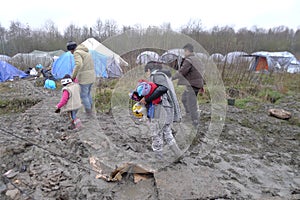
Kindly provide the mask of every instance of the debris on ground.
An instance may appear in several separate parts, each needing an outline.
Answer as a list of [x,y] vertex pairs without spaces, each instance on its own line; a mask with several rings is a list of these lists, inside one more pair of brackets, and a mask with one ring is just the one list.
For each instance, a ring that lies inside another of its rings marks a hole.
[[283,109],[269,109],[269,115],[280,119],[286,120],[290,119],[292,115],[291,112],[286,111]]

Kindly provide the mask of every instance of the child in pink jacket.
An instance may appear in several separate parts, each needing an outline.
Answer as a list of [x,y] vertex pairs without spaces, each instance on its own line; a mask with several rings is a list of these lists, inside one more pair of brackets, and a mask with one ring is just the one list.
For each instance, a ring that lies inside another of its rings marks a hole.
[[61,83],[64,87],[62,89],[62,97],[60,101],[56,106],[56,108],[55,113],[66,112],[68,113],[71,120],[71,125],[69,128],[73,130],[73,129],[77,129],[81,127],[81,123],[80,119],[77,118],[76,115],[79,109],[82,105],[81,103],[80,92],[80,88],[78,84],[73,82],[70,75],[65,75],[63,79],[62,78]]

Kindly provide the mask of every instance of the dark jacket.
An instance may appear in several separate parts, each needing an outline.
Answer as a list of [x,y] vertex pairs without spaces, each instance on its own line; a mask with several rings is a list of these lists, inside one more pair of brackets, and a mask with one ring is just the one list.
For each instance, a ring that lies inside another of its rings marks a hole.
[[179,85],[191,85],[192,87],[199,88],[203,88],[203,78],[201,74],[199,73],[203,71],[203,67],[201,62],[199,58],[198,58],[193,54],[191,54],[191,55],[185,58],[180,68],[176,74],[174,75],[173,79],[179,79],[178,84]]

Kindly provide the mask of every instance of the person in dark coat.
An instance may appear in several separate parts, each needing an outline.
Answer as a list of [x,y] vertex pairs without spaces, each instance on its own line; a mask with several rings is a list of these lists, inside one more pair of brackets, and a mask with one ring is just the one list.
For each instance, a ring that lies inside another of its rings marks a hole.
[[186,44],[183,48],[185,53],[185,57],[180,67],[177,72],[173,77],[172,79],[174,80],[179,79],[178,81],[178,85],[183,85],[187,86],[182,96],[182,102],[184,106],[186,113],[186,117],[191,117],[193,125],[198,128],[199,120],[200,116],[199,116],[197,100],[197,96],[199,92],[204,92],[203,87],[204,83],[203,78],[200,72],[203,67],[201,62],[200,59],[195,56],[193,46],[190,44]]

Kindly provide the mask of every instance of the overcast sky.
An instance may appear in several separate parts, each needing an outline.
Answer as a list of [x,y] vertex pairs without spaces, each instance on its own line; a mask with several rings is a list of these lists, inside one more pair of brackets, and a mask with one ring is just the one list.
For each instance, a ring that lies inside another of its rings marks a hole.
[[287,26],[294,29],[300,28],[300,1],[296,0],[287,0],[281,1],[273,0],[252,0],[248,1],[238,0],[179,0],[149,0],[147,1],[139,0],[52,0],[48,1],[36,0],[5,0],[5,3],[1,2],[0,21],[1,25],[8,28],[11,21],[17,20],[34,28],[42,26],[46,20],[50,19],[55,22],[61,32],[71,23],[73,23],[79,26],[86,25],[90,27],[94,25],[98,17],[103,20],[110,19],[115,20],[119,26],[140,24],[144,27],[153,26],[158,26],[165,22],[171,22],[172,28],[177,29],[188,22],[191,19],[201,19],[202,23],[205,28],[209,29],[216,25],[223,26],[228,25],[238,29],[242,27],[250,28],[255,25],[259,27],[268,28],[281,25]]

